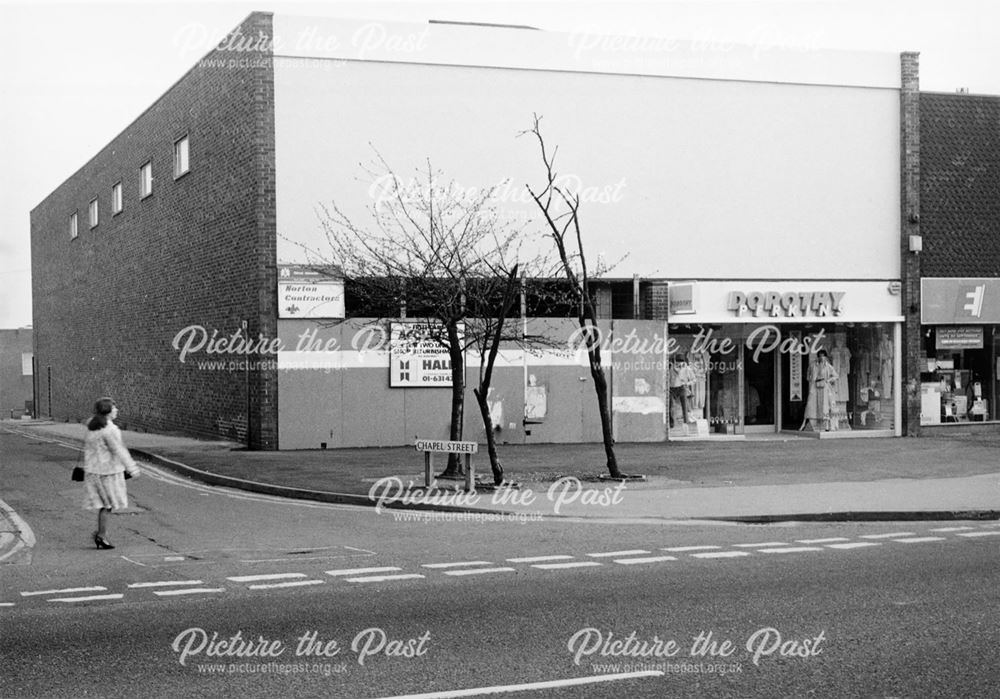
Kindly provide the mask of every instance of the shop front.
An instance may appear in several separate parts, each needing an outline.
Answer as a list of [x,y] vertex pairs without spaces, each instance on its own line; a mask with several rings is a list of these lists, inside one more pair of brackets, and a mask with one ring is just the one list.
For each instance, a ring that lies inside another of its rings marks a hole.
[[1000,392],[1000,278],[926,278],[921,280],[921,320],[926,366],[921,374],[921,426],[1000,422],[997,400]]
[[671,352],[668,364],[668,439],[719,438],[744,438],[748,435],[790,432],[809,437],[899,436],[901,423],[900,378],[901,365],[900,340],[902,318],[898,283],[886,282],[784,282],[739,280],[730,282],[678,282],[670,285],[669,331]]

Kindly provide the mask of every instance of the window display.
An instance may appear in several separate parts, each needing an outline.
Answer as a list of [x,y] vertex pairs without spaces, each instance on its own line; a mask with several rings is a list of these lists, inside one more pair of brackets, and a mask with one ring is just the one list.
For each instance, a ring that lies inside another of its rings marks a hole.
[[996,371],[1000,354],[1000,335],[994,326],[925,326],[924,334],[927,369],[921,376],[922,389],[926,394],[935,396],[936,411],[929,401],[922,409],[921,424],[982,422],[1000,419],[997,408],[998,375]]
[[803,433],[894,429],[895,406],[893,385],[895,361],[892,323],[749,324],[682,325],[670,326],[671,350],[670,428],[705,419],[710,434],[740,435],[752,432],[794,431]]

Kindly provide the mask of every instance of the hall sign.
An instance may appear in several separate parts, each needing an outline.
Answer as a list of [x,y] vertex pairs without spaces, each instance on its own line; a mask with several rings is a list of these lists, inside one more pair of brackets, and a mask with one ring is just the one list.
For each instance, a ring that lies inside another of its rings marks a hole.
[[791,291],[787,292],[767,291],[731,291],[728,296],[727,310],[739,317],[746,315],[777,317],[838,316],[843,312],[843,301],[846,291],[811,291],[805,292]]
[[[444,326],[434,321],[390,322],[390,388],[408,387],[427,388],[448,387],[452,386],[452,366],[446,342],[447,333]],[[464,334],[464,324],[459,324],[458,330],[460,339]]]

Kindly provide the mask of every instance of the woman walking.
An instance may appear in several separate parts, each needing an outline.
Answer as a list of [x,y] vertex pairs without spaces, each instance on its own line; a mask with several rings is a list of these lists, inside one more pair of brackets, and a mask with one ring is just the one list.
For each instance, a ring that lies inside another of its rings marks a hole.
[[107,539],[107,515],[112,510],[124,509],[128,507],[125,477],[139,476],[139,470],[124,444],[120,429],[113,423],[119,411],[111,398],[101,398],[95,403],[94,414],[88,423],[84,444],[84,466],[85,508],[98,511],[98,527],[94,535],[94,542],[98,549],[114,549],[113,545]]

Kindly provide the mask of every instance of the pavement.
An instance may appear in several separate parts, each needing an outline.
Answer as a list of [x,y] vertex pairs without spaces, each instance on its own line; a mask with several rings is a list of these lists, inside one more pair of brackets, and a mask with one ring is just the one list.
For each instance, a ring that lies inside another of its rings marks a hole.
[[[411,447],[264,452],[247,450],[239,444],[125,430],[123,438],[136,457],[205,483],[287,497],[381,507],[396,507],[484,515],[504,513],[511,517],[566,517],[613,521],[639,520],[822,521],[863,521],[936,519],[999,519],[1000,511],[1000,435],[957,432],[935,437],[814,440],[787,433],[740,440],[618,444],[615,450],[622,472],[643,477],[623,483],[608,481],[602,444],[499,445],[507,486],[493,490],[485,447],[473,459],[478,484],[475,494],[462,491],[462,482],[437,479],[431,488],[424,487],[424,455]],[[79,447],[85,430],[82,424],[26,420],[2,420],[0,429]],[[0,540],[17,539],[18,526],[0,506]],[[443,470],[445,456],[438,453],[435,474]]]

